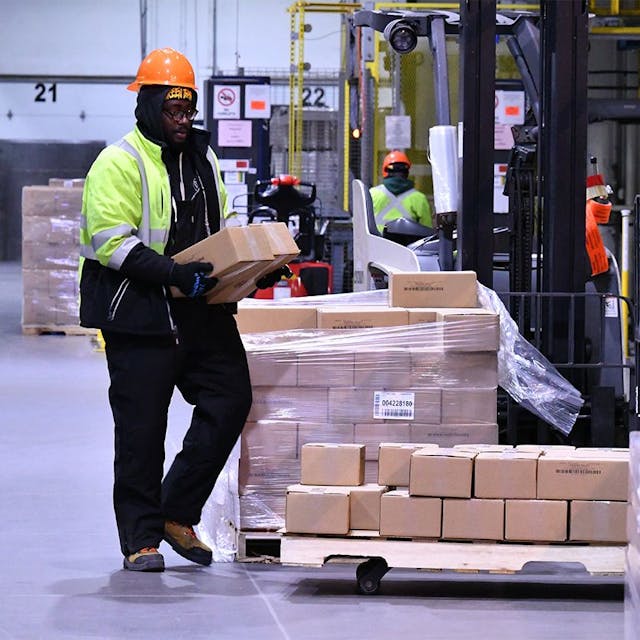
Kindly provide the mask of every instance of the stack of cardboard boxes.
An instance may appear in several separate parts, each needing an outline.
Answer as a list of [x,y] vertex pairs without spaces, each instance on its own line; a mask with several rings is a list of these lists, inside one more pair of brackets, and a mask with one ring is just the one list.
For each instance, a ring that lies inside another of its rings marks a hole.
[[51,179],[48,186],[25,186],[22,193],[22,264],[23,288],[22,325],[26,330],[30,327],[51,328],[61,326],[73,326],[78,324],[78,284],[77,273],[79,257],[79,233],[84,180]]
[[640,628],[640,431],[631,431],[629,435],[630,453],[629,504],[628,523],[628,543],[625,566],[625,627],[631,630]]
[[476,278],[472,272],[427,273],[392,275],[388,305],[333,304],[325,301],[317,304],[255,304],[240,306],[238,321],[248,352],[253,388],[253,406],[243,434],[239,475],[241,530],[275,530],[284,524],[284,491],[299,479],[303,445],[310,442],[364,445],[364,481],[378,482],[378,454],[380,442],[413,443],[434,443],[445,447],[463,443],[497,443],[497,351],[499,347],[499,316],[477,307]]
[[[23,244],[22,249],[23,279],[23,328],[46,329],[77,326],[79,319],[78,265],[79,261],[79,238],[84,180],[51,179],[48,186],[28,186],[23,188],[22,211]],[[177,262],[202,261],[212,262],[214,267],[213,275],[220,281],[207,297],[209,303],[237,302],[252,292],[259,277],[284,265],[300,253],[284,222],[225,228],[173,257]],[[172,295],[182,296],[177,288],[173,288]]]
[[364,484],[364,447],[360,445],[309,443],[302,448],[300,483],[286,488],[286,533],[345,535],[353,531],[392,538],[426,538],[442,540],[473,540],[558,543],[562,542],[616,544],[625,543],[629,450],[518,447],[471,445],[443,448],[431,444],[381,443],[379,459],[379,475],[377,483]]

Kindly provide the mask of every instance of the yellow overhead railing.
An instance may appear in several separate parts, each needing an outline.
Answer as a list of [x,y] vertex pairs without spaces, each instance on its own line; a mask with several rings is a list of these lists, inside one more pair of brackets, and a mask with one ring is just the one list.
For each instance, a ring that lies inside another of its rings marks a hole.
[[640,2],[636,0],[589,0],[589,11],[600,16],[635,16],[640,15]]
[[627,18],[640,16],[640,0],[589,0],[588,8],[590,13],[598,17],[610,17],[620,19],[620,23],[605,26],[595,25],[589,28],[590,33],[595,35],[636,36],[640,34],[640,27],[624,24],[624,18]]
[[360,2],[346,2],[342,3],[330,2],[311,2],[300,0],[291,5],[288,9],[290,16],[290,65],[289,88],[289,138],[288,171],[291,175],[300,176],[302,168],[303,104],[304,73],[305,69],[304,54],[304,37],[306,30],[305,13],[351,13],[362,6]]

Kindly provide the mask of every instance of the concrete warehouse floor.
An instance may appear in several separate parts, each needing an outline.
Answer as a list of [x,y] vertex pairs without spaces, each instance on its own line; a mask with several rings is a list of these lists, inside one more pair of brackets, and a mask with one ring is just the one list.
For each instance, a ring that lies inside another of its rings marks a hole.
[[[161,574],[135,574],[122,570],[111,503],[112,427],[107,398],[107,373],[103,353],[96,352],[89,336],[22,336],[20,321],[22,290],[20,264],[0,262],[0,534],[0,639],[107,639],[250,638],[288,640],[401,638],[523,640],[597,640],[623,638],[623,579],[619,577],[592,577],[572,566],[540,566],[516,575],[483,575],[392,570],[382,581],[379,596],[365,596],[355,593],[355,565],[329,565],[322,568],[292,568],[273,563],[219,563],[206,568],[188,563],[163,544],[167,570]],[[179,439],[187,411],[179,406],[172,414],[171,433]]]

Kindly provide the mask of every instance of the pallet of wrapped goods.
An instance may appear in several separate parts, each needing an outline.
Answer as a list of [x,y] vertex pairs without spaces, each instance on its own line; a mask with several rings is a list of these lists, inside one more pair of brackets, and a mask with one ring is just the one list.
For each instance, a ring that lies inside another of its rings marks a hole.
[[24,334],[57,333],[80,335],[94,334],[95,330],[88,330],[78,326],[78,290],[77,273],[79,258],[79,234],[84,180],[72,180],[52,179],[48,185],[24,186],[22,194],[22,273],[23,279],[22,328]]
[[[283,431],[278,441],[283,449],[268,452],[269,462],[251,458],[258,453],[254,446],[243,447],[240,461],[241,477],[251,477],[253,481],[241,484],[241,515],[244,506],[251,507],[251,518],[243,517],[244,523],[260,524],[269,532],[283,527],[285,514],[269,507],[264,514],[258,513],[260,495],[269,496],[274,486],[299,482],[301,447],[310,441],[365,445],[364,482],[378,482],[378,446],[383,441],[431,443],[445,446],[474,442],[498,443],[497,411],[497,316],[481,309],[452,308],[447,321],[438,320],[438,314],[447,314],[447,308],[434,309],[423,323],[410,322],[410,310],[382,305],[352,304],[337,305],[331,298],[315,305],[313,299],[285,304],[250,301],[240,303],[238,321],[247,351],[253,389],[253,404],[243,440],[250,444],[257,441],[260,428],[266,433],[276,422]],[[295,457],[285,445],[297,437],[299,456]],[[260,477],[254,472],[257,464],[272,465]]]

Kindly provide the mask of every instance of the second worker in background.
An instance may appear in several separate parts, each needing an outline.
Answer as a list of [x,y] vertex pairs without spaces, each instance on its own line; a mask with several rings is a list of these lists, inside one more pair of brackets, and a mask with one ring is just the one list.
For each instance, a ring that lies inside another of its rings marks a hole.
[[425,195],[414,187],[414,182],[408,178],[411,163],[407,155],[403,151],[393,150],[385,156],[382,167],[383,183],[370,189],[376,223],[379,232],[382,233],[386,224],[399,218],[404,218],[428,227],[432,226],[431,207]]

